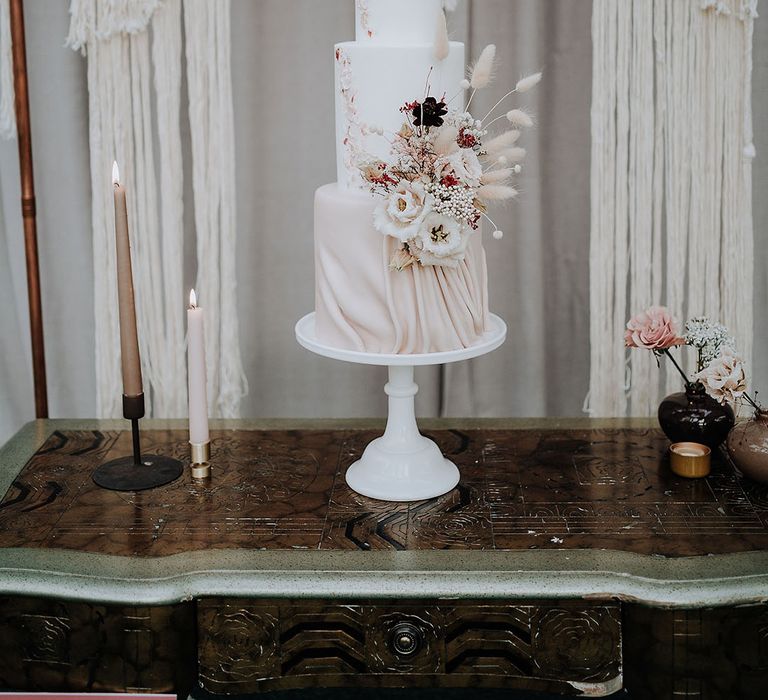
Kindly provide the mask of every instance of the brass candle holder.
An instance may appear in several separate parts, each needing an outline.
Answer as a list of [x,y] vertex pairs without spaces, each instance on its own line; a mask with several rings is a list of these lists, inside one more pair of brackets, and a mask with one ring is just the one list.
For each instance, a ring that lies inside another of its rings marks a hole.
[[693,442],[680,442],[670,445],[670,466],[673,472],[679,476],[687,478],[701,478],[706,476],[710,473],[711,455],[711,449],[705,445]]
[[133,455],[118,458],[105,463],[98,467],[92,475],[93,481],[102,488],[118,491],[142,491],[167,484],[178,478],[183,473],[183,466],[180,461],[167,456],[155,454],[141,454],[139,423],[145,412],[143,393],[136,396],[123,396],[123,413],[125,418],[131,420]]
[[205,479],[210,478],[211,474],[210,453],[210,440],[202,443],[194,443],[190,442],[191,462],[191,469],[192,477],[196,479]]

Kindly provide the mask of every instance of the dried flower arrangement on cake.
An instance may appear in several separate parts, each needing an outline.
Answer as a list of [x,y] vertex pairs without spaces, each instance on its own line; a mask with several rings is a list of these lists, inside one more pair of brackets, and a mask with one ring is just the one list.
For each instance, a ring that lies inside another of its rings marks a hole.
[[[430,95],[429,75],[424,97],[404,104],[400,109],[405,119],[398,133],[390,135],[392,159],[388,162],[368,156],[361,157],[357,165],[372,192],[382,197],[374,212],[374,226],[383,234],[397,239],[400,243],[391,260],[392,269],[402,270],[414,264],[456,266],[463,260],[471,236],[478,228],[482,218],[486,218],[494,228],[493,237],[499,240],[503,235],[487,214],[488,203],[514,198],[518,192],[510,182],[519,171],[526,150],[516,145],[522,127],[530,127],[534,122],[524,110],[515,109],[491,119],[502,102],[515,93],[523,93],[537,84],[541,77],[540,73],[523,78],[481,119],[477,119],[468,111],[475,93],[490,83],[496,46],[490,45],[484,49],[458,94],[449,100]],[[488,138],[488,127],[500,120],[505,120],[513,127],[492,138]],[[469,88],[473,89],[465,108],[461,109],[449,106]],[[437,39],[434,56],[439,60],[446,52],[447,38]],[[363,129],[383,136],[383,129],[368,125]]]

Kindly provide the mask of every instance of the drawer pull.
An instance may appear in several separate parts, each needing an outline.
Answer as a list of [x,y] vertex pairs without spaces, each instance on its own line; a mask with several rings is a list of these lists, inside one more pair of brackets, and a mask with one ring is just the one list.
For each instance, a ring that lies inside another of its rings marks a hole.
[[394,653],[402,657],[408,657],[413,655],[422,647],[423,637],[421,630],[411,623],[400,623],[393,628],[391,635],[391,647]]

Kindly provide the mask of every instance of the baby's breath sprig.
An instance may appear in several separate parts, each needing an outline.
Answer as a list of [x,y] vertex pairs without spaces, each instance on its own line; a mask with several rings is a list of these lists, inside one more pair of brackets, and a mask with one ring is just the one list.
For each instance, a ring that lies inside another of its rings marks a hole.
[[729,336],[727,328],[721,324],[712,322],[708,317],[695,317],[686,322],[684,338],[687,344],[697,349],[697,371],[701,372],[710,362],[719,356],[722,348],[726,347],[735,349],[735,341],[733,337]]

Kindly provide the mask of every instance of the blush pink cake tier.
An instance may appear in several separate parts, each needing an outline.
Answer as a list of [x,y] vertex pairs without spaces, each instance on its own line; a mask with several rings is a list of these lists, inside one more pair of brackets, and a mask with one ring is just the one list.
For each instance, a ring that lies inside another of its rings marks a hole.
[[471,237],[464,259],[455,266],[414,264],[400,271],[389,267],[398,241],[375,230],[372,214],[377,203],[356,167],[359,154],[368,153],[383,159],[390,158],[388,141],[375,131],[397,132],[404,121],[399,109],[410,97],[423,95],[428,74],[433,95],[457,95],[464,75],[464,45],[450,41],[447,57],[437,62],[432,49],[442,7],[442,0],[356,0],[356,40],[335,45],[336,78],[337,182],[319,188],[315,194],[314,223],[316,289],[316,334],[319,342],[344,349],[376,353],[428,353],[460,349],[476,344],[489,325],[486,258],[479,231]]

